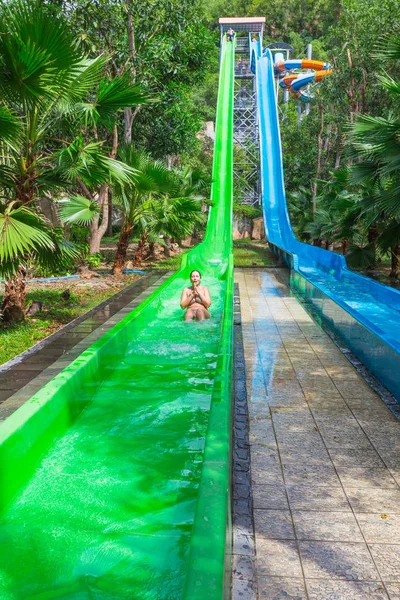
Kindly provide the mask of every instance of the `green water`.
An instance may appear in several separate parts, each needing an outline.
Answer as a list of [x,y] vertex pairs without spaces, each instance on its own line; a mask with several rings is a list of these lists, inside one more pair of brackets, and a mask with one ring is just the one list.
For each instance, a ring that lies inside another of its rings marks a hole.
[[64,436],[53,444],[28,485],[5,514],[0,524],[0,600],[16,600],[61,598],[78,600],[114,598],[175,600],[182,597],[189,545],[201,469],[220,334],[224,283],[209,277],[202,282],[209,287],[213,300],[211,319],[202,323],[186,323],[182,321],[183,312],[179,307],[180,292],[185,283],[181,278],[173,282],[159,300],[154,320],[147,323],[106,369],[103,382],[95,391],[93,398]]

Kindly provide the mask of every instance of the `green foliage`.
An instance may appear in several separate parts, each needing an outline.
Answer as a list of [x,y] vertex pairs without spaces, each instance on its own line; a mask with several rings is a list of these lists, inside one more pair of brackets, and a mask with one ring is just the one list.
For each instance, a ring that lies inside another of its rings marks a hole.
[[299,239],[305,242],[310,241],[310,234],[306,227],[313,221],[313,205],[312,194],[310,188],[300,187],[297,191],[289,192],[287,196],[288,209],[291,223],[294,232]]
[[[207,73],[213,56],[214,64],[218,65],[218,50],[214,45],[215,39],[205,24],[202,5],[198,0],[144,0],[140,3],[129,0],[97,0],[95,4],[84,0],[60,0],[61,4],[73,27],[79,32],[78,39],[85,50],[92,53],[106,51],[113,54],[113,70],[122,73],[133,81],[140,81],[147,91],[158,97],[158,103],[136,113],[133,125],[133,137],[137,146],[145,147],[155,158],[164,158],[166,154],[176,154],[190,149],[200,128],[200,117],[198,109],[192,98],[192,90],[198,90],[202,80]],[[133,35],[130,41],[127,36],[129,18],[131,19]]]
[[[2,199],[0,207],[0,274],[8,279],[17,273],[20,265],[28,262],[47,268],[69,268],[69,263],[81,256],[81,248],[64,239],[63,232],[53,228],[39,212],[36,203],[43,195],[70,193],[70,200],[63,205],[63,212],[66,222],[87,223],[100,212],[94,200],[100,187],[114,181],[127,182],[135,175],[134,171],[110,156],[103,142],[91,141],[91,136],[98,138],[99,131],[107,138],[107,127],[113,129],[121,109],[150,102],[149,95],[125,74],[112,77],[106,72],[111,58],[104,55],[91,59],[84,57],[79,50],[74,36],[61,12],[51,5],[36,1],[19,0],[2,4],[0,8],[0,97],[2,103],[0,113],[0,142],[3,146],[0,161],[0,188]],[[74,187],[84,191],[85,196],[73,194]],[[53,137],[55,129],[59,135],[56,142]]]
[[288,193],[295,191],[299,188],[309,188],[315,176],[316,172],[317,149],[316,140],[320,126],[320,117],[318,113],[315,109],[311,111],[310,115],[299,122],[295,104],[291,102],[282,109],[281,131],[285,182],[285,186]]
[[99,268],[103,257],[101,253],[95,253],[93,254],[87,255],[85,258],[85,262],[87,263],[90,268],[95,268],[93,269]]
[[218,90],[219,73],[217,68],[206,76],[203,85],[195,86],[192,93],[192,97],[194,106],[202,120],[207,121],[215,121],[216,115],[216,109]]
[[262,216],[262,212],[261,208],[252,206],[251,205],[241,204],[235,201],[234,202],[233,207],[233,211],[234,215],[251,219],[254,219]]
[[64,223],[87,225],[92,221],[93,215],[99,212],[99,208],[96,202],[81,196],[72,196],[68,199],[60,200],[59,203],[61,207],[60,215]]

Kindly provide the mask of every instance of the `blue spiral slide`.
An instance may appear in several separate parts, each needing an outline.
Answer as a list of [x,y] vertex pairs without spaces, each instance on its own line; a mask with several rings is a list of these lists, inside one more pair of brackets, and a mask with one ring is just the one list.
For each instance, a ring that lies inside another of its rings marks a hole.
[[308,301],[348,347],[391,392],[400,402],[400,292],[349,270],[344,256],[300,242],[294,235],[289,218],[285,195],[281,144],[277,106],[275,92],[273,58],[268,48],[263,55],[261,42],[252,42],[252,64],[256,63],[257,99],[259,116],[263,213],[267,239],[274,253],[291,268],[291,287]]

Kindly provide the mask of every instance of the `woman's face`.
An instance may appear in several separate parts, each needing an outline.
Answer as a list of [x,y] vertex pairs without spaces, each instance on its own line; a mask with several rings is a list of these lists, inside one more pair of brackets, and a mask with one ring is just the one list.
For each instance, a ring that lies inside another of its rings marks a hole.
[[192,284],[199,284],[201,279],[200,275],[198,271],[193,271],[190,277]]

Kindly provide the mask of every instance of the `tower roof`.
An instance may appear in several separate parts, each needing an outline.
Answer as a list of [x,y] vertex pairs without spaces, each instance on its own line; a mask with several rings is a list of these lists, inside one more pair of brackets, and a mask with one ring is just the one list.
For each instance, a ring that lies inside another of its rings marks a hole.
[[252,33],[258,32],[262,32],[264,28],[265,21],[266,21],[265,17],[225,17],[219,19],[219,23],[220,27],[223,32],[227,31],[231,27],[236,31],[246,31]]

